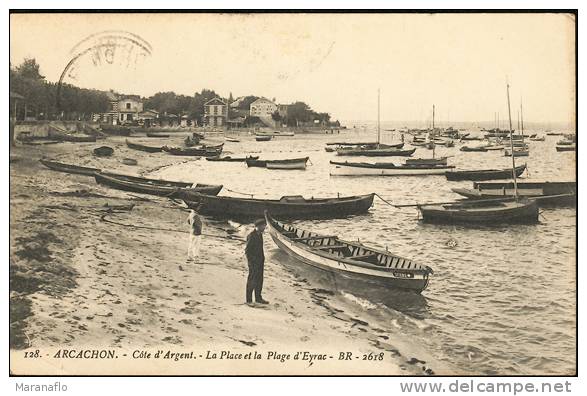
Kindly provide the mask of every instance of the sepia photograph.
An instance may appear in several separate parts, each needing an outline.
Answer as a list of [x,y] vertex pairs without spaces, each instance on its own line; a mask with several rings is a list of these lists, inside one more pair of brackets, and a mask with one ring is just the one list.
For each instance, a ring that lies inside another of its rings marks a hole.
[[577,376],[577,10],[535,11],[277,11],[37,11],[12,9],[9,16],[9,320],[10,376]]

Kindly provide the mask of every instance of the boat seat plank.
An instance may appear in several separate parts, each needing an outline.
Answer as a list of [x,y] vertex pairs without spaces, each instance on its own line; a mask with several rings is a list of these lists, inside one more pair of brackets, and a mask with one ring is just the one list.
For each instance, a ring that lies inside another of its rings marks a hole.
[[335,236],[310,236],[312,237],[308,237],[290,238],[294,241],[305,241],[322,239],[335,238],[337,237]]
[[371,253],[369,254],[354,256],[349,257],[350,259],[355,260],[360,260],[369,259],[378,255],[377,253]]
[[341,250],[347,247],[346,245],[326,245],[324,246],[317,246],[314,248],[321,250]]

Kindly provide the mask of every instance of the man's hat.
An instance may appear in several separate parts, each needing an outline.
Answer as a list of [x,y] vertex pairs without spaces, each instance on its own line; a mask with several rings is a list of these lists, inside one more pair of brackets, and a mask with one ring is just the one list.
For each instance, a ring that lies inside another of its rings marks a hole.
[[254,222],[254,225],[257,226],[262,225],[266,225],[266,221],[263,217],[262,219],[259,219]]

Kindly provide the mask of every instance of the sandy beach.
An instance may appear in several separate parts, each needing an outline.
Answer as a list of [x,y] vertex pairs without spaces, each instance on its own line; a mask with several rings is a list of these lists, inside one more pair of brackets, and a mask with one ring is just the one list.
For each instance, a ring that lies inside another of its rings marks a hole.
[[[37,162],[43,155],[63,162],[117,171],[121,173],[148,175],[152,171],[189,159],[184,157],[143,155],[126,148],[123,138],[113,137],[101,142],[114,148],[117,154],[110,158],[96,158],[90,150],[101,143],[76,144],[70,143],[42,146],[18,146],[11,150],[10,179],[10,329],[10,343],[14,359],[12,369],[15,373],[27,373],[27,366],[21,366],[21,351],[37,348],[117,348],[124,350],[167,348],[200,351],[228,349],[237,353],[260,351],[296,352],[301,350],[331,354],[346,351],[362,354],[386,352],[384,361],[350,364],[334,360],[328,362],[280,364],[264,361],[254,365],[240,361],[166,367],[138,362],[125,366],[102,365],[103,374],[175,373],[246,374],[262,373],[287,374],[433,374],[437,368],[426,363],[421,355],[417,358],[393,342],[394,335],[373,326],[353,313],[331,306],[326,298],[331,291],[316,288],[269,257],[266,264],[264,296],[272,303],[266,307],[250,307],[244,304],[244,289],[247,275],[243,239],[252,226],[204,219],[204,236],[199,261],[195,263],[186,261],[188,230],[187,213],[181,205],[164,198],[124,193],[97,185],[91,177],[55,172]],[[137,158],[138,166],[122,165],[122,157]],[[59,368],[47,366],[46,371],[72,370],[77,370],[71,365]],[[267,234],[264,249],[276,249]],[[134,204],[130,211],[118,208]],[[83,371],[84,364],[76,362],[78,370]]]

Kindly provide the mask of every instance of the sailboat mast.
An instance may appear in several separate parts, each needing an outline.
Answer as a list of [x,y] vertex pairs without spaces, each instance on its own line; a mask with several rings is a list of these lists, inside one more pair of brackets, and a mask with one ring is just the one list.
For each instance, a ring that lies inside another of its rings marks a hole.
[[435,158],[435,106],[433,103],[433,107],[432,124],[432,138],[433,154],[433,158]]
[[380,141],[380,89],[378,89],[378,96],[377,101],[378,105],[377,120],[377,144],[379,147]]
[[511,149],[512,165],[512,173],[514,184],[514,192],[515,200],[518,201],[517,177],[516,174],[515,157],[513,141],[513,136],[511,116],[510,102],[509,89],[509,83],[507,83],[507,90],[508,112],[509,118],[510,140]]
[[521,123],[521,127],[522,141],[524,141],[524,132],[523,115],[523,111],[522,100],[521,98],[520,107]]

